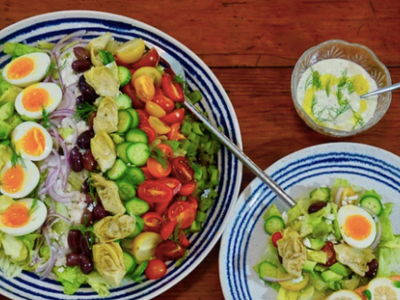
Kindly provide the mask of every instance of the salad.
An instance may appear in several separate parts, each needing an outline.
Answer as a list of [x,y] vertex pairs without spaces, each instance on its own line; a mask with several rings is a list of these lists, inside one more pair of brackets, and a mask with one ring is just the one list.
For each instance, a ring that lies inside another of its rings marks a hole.
[[215,156],[220,148],[219,141],[182,105],[185,93],[194,104],[202,99],[198,91],[188,91],[188,85],[160,56],[155,48],[148,48],[142,38],[120,43],[107,33],[88,42],[83,39],[84,30],[63,37],[58,43],[39,42],[34,46],[10,42],[4,44],[4,52],[12,56],[11,62],[5,66],[0,75],[0,267],[6,277],[16,277],[23,271],[33,272],[41,278],[53,276],[63,285],[65,294],[74,294],[82,284],[88,284],[101,296],[107,296],[111,287],[118,287],[130,280],[141,282],[144,274],[148,279],[159,279],[167,273],[166,261],[176,261],[178,267],[190,249],[188,235],[201,231],[209,209],[218,195],[216,189],[219,183],[219,172],[216,165]]
[[355,300],[366,299],[371,300],[400,299],[400,276],[395,275],[400,273],[400,235],[394,235],[389,217],[395,204],[389,202],[383,203],[382,196],[373,190],[366,190],[343,179],[336,179],[332,187],[320,187],[299,198],[295,207],[281,213],[274,204],[264,214],[264,229],[270,236],[266,252],[254,269],[262,280],[278,292],[277,300],[293,300],[320,299],[339,300],[344,299]]

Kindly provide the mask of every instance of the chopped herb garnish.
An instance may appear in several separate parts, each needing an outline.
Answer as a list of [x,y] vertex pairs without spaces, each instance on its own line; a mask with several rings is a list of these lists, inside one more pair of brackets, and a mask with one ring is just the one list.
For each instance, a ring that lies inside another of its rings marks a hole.
[[151,152],[151,157],[153,158],[162,165],[162,166],[165,170],[168,166],[168,160],[164,153],[157,147],[154,147]]
[[33,200],[33,202],[28,212],[28,215],[31,215],[36,209],[38,201],[39,200],[35,197]]
[[50,119],[49,114],[45,109],[43,105],[42,106],[42,110],[43,126],[44,128],[48,129],[54,125],[54,124],[51,123]]
[[337,87],[338,85],[338,89],[344,87],[349,80],[349,78],[347,76],[347,68],[344,72],[343,70],[342,76],[340,78]]
[[93,201],[97,204],[97,200],[95,194],[95,190],[96,190],[92,183],[92,181],[90,177],[89,177],[87,181],[87,182],[89,189],[89,193]]
[[18,163],[19,162],[23,167],[24,165],[24,163],[20,154],[17,153],[12,143],[10,143],[10,147],[12,151],[11,160],[10,158],[12,166],[15,167]]
[[348,81],[346,85],[347,89],[349,93],[350,94],[351,94],[355,92],[354,81]]
[[91,112],[96,111],[97,111],[97,107],[87,102],[84,102],[79,104],[78,103],[75,115],[81,119],[83,120],[87,120]]
[[329,78],[326,83],[325,89],[327,97],[331,96],[330,95],[330,78]]
[[319,72],[317,71],[313,71],[312,69],[312,86],[317,90],[321,89],[322,85]]
[[353,127],[354,130],[358,125],[360,127],[364,125],[364,121],[363,119],[357,112],[353,111],[353,117],[354,117],[356,122],[354,126]]

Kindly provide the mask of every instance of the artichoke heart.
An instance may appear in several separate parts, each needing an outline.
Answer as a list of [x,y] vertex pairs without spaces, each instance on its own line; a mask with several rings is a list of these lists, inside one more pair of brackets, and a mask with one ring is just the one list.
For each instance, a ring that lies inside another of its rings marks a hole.
[[116,103],[114,99],[110,97],[106,97],[100,101],[97,112],[96,116],[93,121],[94,121],[94,129],[95,133],[101,130],[107,133],[111,133],[117,131],[118,127],[118,109]]
[[95,136],[90,140],[91,149],[93,156],[99,165],[103,173],[112,167],[116,159],[116,152],[115,145],[113,141],[107,133],[100,129]]
[[366,273],[369,269],[368,263],[372,261],[375,257],[371,250],[367,248],[368,249],[359,249],[348,246],[344,244],[338,244],[333,246],[336,253],[336,257],[339,262],[344,265],[348,266],[352,271],[361,276],[364,277]]
[[93,245],[93,257],[94,265],[100,275],[112,286],[116,287],[120,286],[122,280],[126,273],[124,264],[123,259],[123,251],[118,243],[111,242],[109,243],[101,243]]
[[92,64],[97,67],[99,66],[103,66],[103,62],[99,54],[99,50],[103,50],[107,48],[108,44],[112,41],[112,36],[110,32],[108,32],[104,34],[103,35],[91,40],[88,46],[90,51]]
[[102,202],[104,209],[109,212],[115,215],[120,214],[124,214],[126,210],[120,199],[117,186],[115,182],[107,180],[100,174],[92,173],[91,178],[93,186],[97,188],[97,192]]
[[117,97],[119,93],[119,89],[120,83],[118,78],[116,75],[115,69],[116,63],[114,62],[106,66],[93,67],[89,70],[84,73],[85,78],[87,83],[94,89],[99,96],[108,97],[106,96],[113,97]]
[[94,225],[94,231],[95,235],[99,238],[101,242],[109,242],[114,241],[118,239],[122,239],[130,235],[133,231],[135,227],[136,219],[132,216],[117,214],[119,215],[105,217]]
[[302,269],[306,260],[307,254],[305,247],[300,240],[299,233],[290,229],[285,229],[283,232],[283,238],[277,242],[279,255],[282,257],[282,265],[291,276],[295,278],[299,278],[302,274]]

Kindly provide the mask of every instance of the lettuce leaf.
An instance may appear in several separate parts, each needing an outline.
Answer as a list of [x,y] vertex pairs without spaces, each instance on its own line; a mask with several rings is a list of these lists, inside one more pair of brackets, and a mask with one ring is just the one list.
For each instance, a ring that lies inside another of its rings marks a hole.
[[394,239],[389,241],[381,242],[379,243],[379,247],[394,248],[400,248],[400,235],[394,235]]
[[379,253],[378,258],[379,266],[378,270],[377,277],[387,277],[393,275],[399,274],[400,272],[400,248],[388,248],[380,247],[379,249]]
[[40,237],[41,236],[40,234],[36,234],[32,233],[33,234],[28,234],[23,236],[15,237],[19,240],[30,250],[34,250],[33,249],[36,239]]
[[9,256],[12,262],[13,262],[19,265],[23,266],[26,261],[28,258],[28,250],[27,248],[22,241],[13,236],[6,234],[5,234],[2,240],[2,246],[4,250],[4,254]]
[[[87,275],[83,274],[79,266],[74,266],[76,267],[57,268],[59,267],[54,268],[53,271],[57,277],[57,280],[63,285],[65,294],[70,295],[74,294],[79,288],[81,285],[87,281]],[[59,269],[63,269],[61,273]]]
[[43,52],[41,49],[33,47],[20,43],[7,42],[4,46],[4,51],[5,53],[10,55],[14,58],[30,53],[37,52]]
[[2,72],[0,72],[0,96],[4,94],[4,93],[13,85],[11,84],[5,80],[2,74]]
[[98,293],[100,297],[106,297],[110,294],[109,289],[111,286],[98,272],[94,271],[88,275],[87,279],[87,283]]
[[394,235],[392,229],[391,222],[389,218],[389,217],[392,212],[392,211],[394,204],[392,203],[384,203],[384,208],[380,216],[379,217],[382,227],[382,236],[381,241],[384,242],[390,241],[394,239]]
[[308,213],[309,199],[307,198],[300,198],[302,199],[298,199],[296,205],[292,208],[288,210],[288,221],[287,223],[289,224],[297,219],[300,216],[309,214]]

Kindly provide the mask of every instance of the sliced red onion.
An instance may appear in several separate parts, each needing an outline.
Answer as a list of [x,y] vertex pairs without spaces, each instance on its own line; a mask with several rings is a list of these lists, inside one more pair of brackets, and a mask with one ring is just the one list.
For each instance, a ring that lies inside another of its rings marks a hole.
[[70,88],[65,88],[64,93],[63,99],[57,109],[58,110],[67,109],[72,110],[74,109],[76,105],[76,101],[75,97],[73,93]]
[[65,108],[63,109],[59,109],[55,111],[54,111],[50,114],[50,118],[67,117],[73,117],[75,115],[75,111],[73,109],[69,109]]
[[46,278],[50,275],[53,268],[55,264],[59,250],[59,246],[56,244],[50,245],[49,243],[50,251],[50,257],[48,261],[41,265],[40,264],[36,270],[36,271],[42,279]]
[[282,282],[294,279],[292,277],[280,278],[276,278],[264,276],[263,279],[265,281],[271,282],[274,283]]
[[63,176],[64,174],[63,182],[62,186],[64,190],[66,189],[68,180],[70,167],[69,162],[69,155],[68,150],[66,144],[62,138],[58,135],[59,140],[59,144],[60,144],[63,150],[64,154],[64,169]]
[[373,251],[378,246],[381,240],[382,236],[382,227],[381,222],[379,218],[372,210],[368,208],[363,206],[359,206],[370,214],[374,220],[377,226],[377,233],[375,238],[373,242],[370,247]]
[[71,225],[72,223],[70,219],[58,213],[53,212],[48,214],[48,218],[56,217],[57,218],[61,219],[65,221]]
[[58,202],[64,203],[68,203],[71,197],[68,195],[63,195],[58,192],[54,185],[50,187],[49,186],[48,193],[52,199]]

